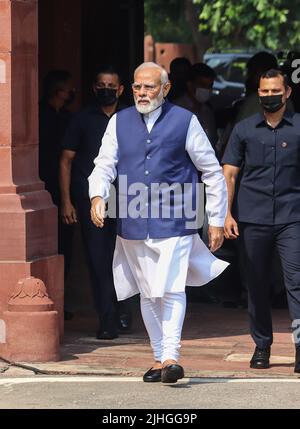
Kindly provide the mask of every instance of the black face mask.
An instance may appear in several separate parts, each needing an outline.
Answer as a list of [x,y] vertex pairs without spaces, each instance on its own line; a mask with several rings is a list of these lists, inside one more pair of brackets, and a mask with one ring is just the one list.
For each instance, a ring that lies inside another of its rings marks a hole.
[[100,106],[110,106],[116,103],[118,99],[117,95],[117,91],[116,89],[106,88],[100,88],[102,89],[97,89],[96,96],[97,102],[98,102]]
[[285,103],[282,100],[283,93],[278,95],[266,96],[261,96],[259,97],[261,105],[265,111],[272,113],[276,112],[282,108]]

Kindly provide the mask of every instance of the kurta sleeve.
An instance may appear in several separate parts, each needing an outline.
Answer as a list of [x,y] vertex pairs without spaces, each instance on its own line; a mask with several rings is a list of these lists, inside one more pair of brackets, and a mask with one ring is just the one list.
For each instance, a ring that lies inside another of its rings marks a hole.
[[94,161],[95,167],[88,179],[89,183],[89,195],[91,199],[97,196],[102,197],[106,201],[108,200],[110,191],[110,186],[115,180],[117,175],[117,171],[116,167],[118,162],[118,145],[116,133],[116,113],[110,120],[102,140],[102,144],[98,155]]
[[206,205],[206,210],[208,217],[208,221],[209,225],[220,227],[224,226],[228,203],[226,182],[223,173],[222,169],[215,155],[215,153],[204,131],[195,115],[193,115],[188,130],[186,142],[186,149],[192,161],[197,169],[202,172],[202,180],[206,187],[206,196],[207,200]]

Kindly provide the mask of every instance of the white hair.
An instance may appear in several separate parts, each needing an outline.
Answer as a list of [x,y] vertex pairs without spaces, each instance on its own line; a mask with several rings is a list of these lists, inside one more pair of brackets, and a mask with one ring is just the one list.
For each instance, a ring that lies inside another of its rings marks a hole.
[[135,74],[138,72],[147,68],[155,68],[160,70],[161,74],[161,83],[164,84],[168,83],[169,79],[167,71],[162,67],[156,63],[152,62],[144,62],[138,67],[136,69],[134,73]]

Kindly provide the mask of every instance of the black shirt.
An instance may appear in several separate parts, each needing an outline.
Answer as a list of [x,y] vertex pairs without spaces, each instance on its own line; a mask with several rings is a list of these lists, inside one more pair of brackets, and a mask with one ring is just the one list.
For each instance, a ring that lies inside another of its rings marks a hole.
[[300,115],[286,111],[281,122],[274,129],[267,124],[262,113],[259,113],[239,122],[234,128],[221,163],[242,167],[241,179],[237,197],[237,219],[242,222],[270,225],[283,224],[300,221]]
[[[81,111],[75,114],[68,128],[63,141],[63,149],[76,152],[74,160],[72,164],[72,194],[74,198],[89,198],[88,190],[89,191],[88,179],[94,168],[94,160],[98,155],[104,133],[105,133],[110,118],[103,112],[99,106],[95,104],[91,104]],[[117,110],[120,110],[119,106]]]
[[61,153],[61,144],[68,125],[72,116],[72,114],[64,108],[59,111],[57,111],[50,105],[46,102],[41,102],[39,108],[39,171],[40,177],[45,183],[45,187],[50,193],[55,204],[58,205],[60,197],[59,180],[59,161]]

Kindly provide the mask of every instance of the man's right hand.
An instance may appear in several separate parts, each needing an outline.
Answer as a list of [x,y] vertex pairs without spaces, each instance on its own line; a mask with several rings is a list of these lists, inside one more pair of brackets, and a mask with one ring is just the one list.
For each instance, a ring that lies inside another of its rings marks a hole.
[[95,226],[102,228],[104,227],[104,221],[105,217],[106,205],[105,201],[100,197],[96,197],[92,199],[91,206],[91,219]]
[[238,225],[234,218],[233,218],[231,214],[227,214],[225,221],[224,230],[224,234],[226,239],[232,239],[230,240],[237,239],[239,235]]
[[66,225],[71,225],[75,223],[77,223],[77,217],[76,210],[70,201],[66,203],[62,203],[61,208],[61,215],[63,223],[68,224]]

